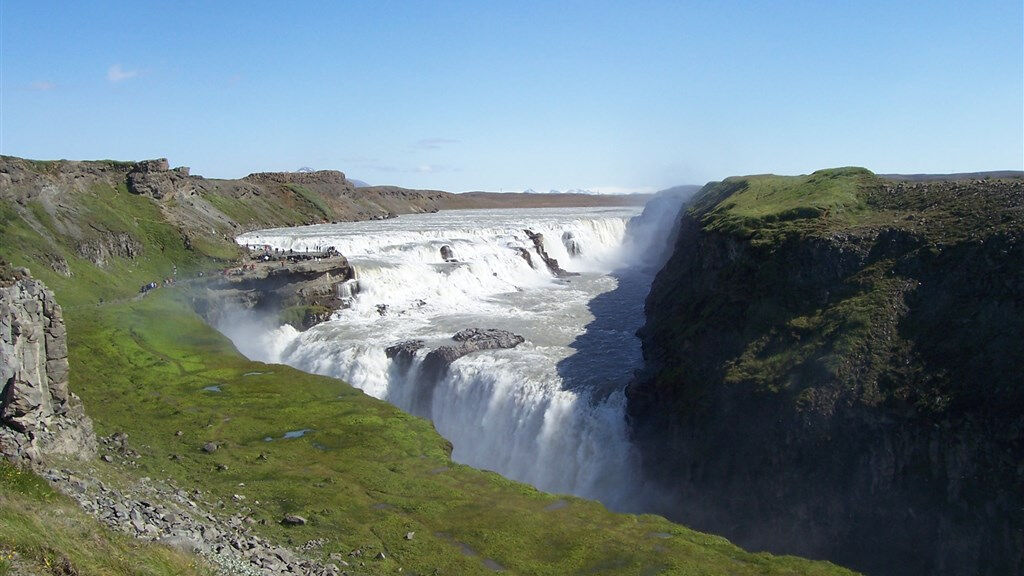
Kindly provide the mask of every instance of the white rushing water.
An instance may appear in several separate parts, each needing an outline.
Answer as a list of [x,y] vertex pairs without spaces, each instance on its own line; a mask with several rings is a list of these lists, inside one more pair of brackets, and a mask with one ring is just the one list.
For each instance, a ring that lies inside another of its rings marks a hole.
[[[657,251],[651,242],[664,241],[665,231],[627,224],[639,208],[575,208],[561,209],[473,210],[402,216],[391,220],[264,230],[240,236],[238,243],[301,251],[336,247],[356,269],[358,285],[347,308],[302,334],[287,325],[255,332],[243,322],[219,326],[249,358],[288,364],[300,369],[341,378],[371,395],[432,420],[439,432],[454,444],[453,459],[535,485],[543,490],[595,498],[616,509],[634,509],[639,491],[638,464],[626,434],[624,386],[641,362],[640,344],[634,334],[643,322],[643,303],[653,272],[646,259]],[[526,337],[515,349],[478,351],[456,360],[439,382],[424,382],[416,376],[424,355],[463,328],[502,328]],[[384,348],[414,338],[428,343],[406,369],[386,356]],[[565,269],[580,275],[559,280],[547,269],[524,230],[543,233],[545,250]],[[441,246],[450,246],[457,262],[444,262]],[[570,256],[569,247],[574,240],[581,253]],[[530,252],[532,268],[520,249]]]

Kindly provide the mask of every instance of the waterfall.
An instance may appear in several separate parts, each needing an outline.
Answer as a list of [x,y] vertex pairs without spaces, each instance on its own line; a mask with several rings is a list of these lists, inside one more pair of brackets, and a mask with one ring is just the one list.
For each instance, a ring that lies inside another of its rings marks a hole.
[[[478,210],[407,216],[391,220],[257,231],[238,238],[239,243],[299,251],[335,248],[347,257],[357,272],[358,291],[349,291],[350,306],[302,334],[287,325],[267,330],[238,348],[251,357],[339,378],[371,395],[429,419],[453,445],[454,460],[494,471],[545,490],[599,499],[612,508],[629,509],[638,490],[638,466],[626,431],[624,386],[641,361],[639,343],[634,334],[643,321],[642,306],[652,272],[629,267],[647,248],[628,236],[628,222],[639,210],[626,208],[595,209]],[[435,381],[426,381],[419,369],[426,351],[444,343],[457,331],[467,327],[500,328],[525,336],[526,342],[512,349],[478,351],[458,359]],[[388,358],[383,350],[399,341],[421,339],[426,346],[405,366]],[[558,278],[545,265],[526,231],[543,234],[543,250],[576,277]],[[252,329],[236,323],[218,327],[238,343]]]

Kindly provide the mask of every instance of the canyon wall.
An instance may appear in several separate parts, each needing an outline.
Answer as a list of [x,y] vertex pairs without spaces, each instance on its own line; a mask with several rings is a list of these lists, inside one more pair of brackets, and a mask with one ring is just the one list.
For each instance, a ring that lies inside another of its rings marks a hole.
[[662,512],[699,529],[720,533],[747,548],[825,558],[874,574],[1010,574],[1024,570],[1024,223],[1024,183],[1020,179],[917,183],[884,181],[863,170],[843,169],[794,178],[742,177],[708,185],[682,217],[673,255],[655,280],[646,305],[647,324],[641,331],[647,368],[628,389],[631,431],[643,454],[644,472],[676,498]]

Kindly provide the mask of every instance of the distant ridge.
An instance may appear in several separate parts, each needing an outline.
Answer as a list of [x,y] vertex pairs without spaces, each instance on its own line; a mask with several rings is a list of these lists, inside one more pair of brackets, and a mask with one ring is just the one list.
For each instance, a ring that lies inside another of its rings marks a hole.
[[987,179],[1015,179],[1024,178],[1024,171],[1008,170],[1002,171],[975,172],[963,173],[939,174],[878,174],[879,177],[890,180],[924,182],[953,181]]

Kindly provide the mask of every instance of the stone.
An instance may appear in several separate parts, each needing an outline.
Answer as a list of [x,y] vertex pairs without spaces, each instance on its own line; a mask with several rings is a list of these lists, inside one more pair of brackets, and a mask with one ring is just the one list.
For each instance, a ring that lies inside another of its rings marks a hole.
[[416,533],[411,531],[406,533],[404,539],[408,541],[414,540],[413,539]]
[[290,526],[305,525],[308,521],[303,517],[298,515],[292,514],[286,514],[282,519],[280,523],[283,525]]
[[206,453],[213,453],[218,449],[218,445],[214,442],[206,442],[202,447],[202,451]]

